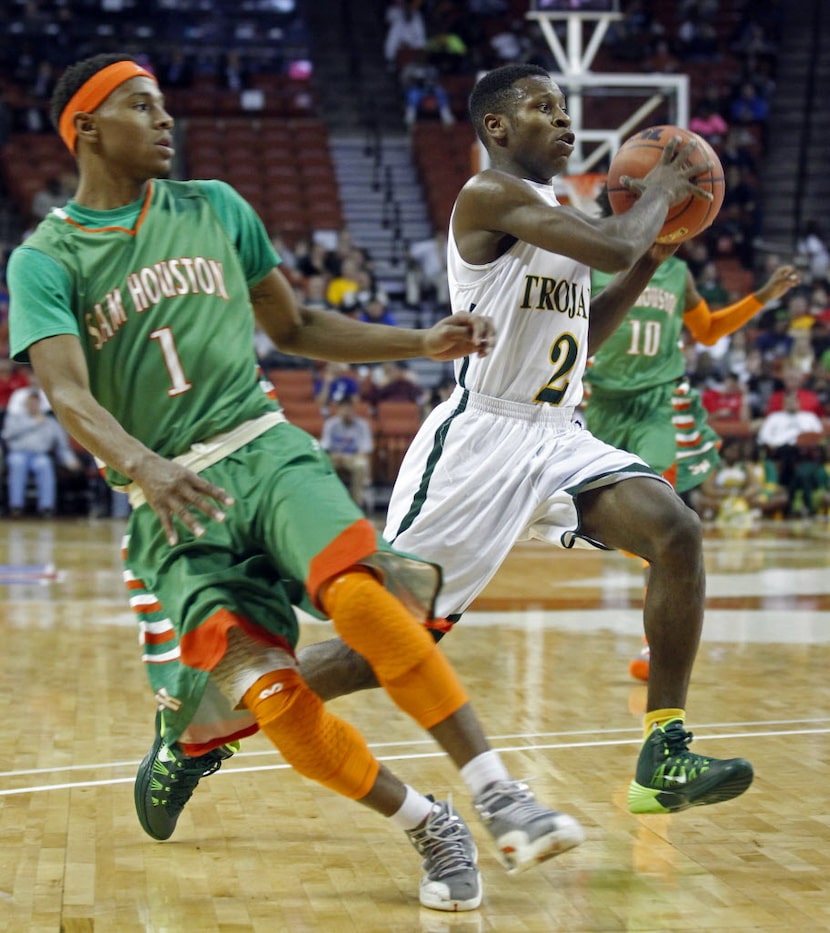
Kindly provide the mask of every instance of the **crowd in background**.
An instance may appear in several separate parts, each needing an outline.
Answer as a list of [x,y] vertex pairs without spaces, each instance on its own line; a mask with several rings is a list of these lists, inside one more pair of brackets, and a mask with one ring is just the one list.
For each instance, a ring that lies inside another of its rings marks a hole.
[[[747,3],[743,17],[726,39],[715,29],[719,0],[688,0],[677,4],[673,30],[655,16],[649,0],[631,0],[623,5],[625,16],[609,30],[604,52],[623,65],[636,53],[637,68],[669,72],[730,57],[736,64],[727,83],[713,81],[695,89],[691,128],[707,138],[719,154],[727,174],[725,203],[715,223],[705,234],[680,248],[700,291],[714,310],[744,296],[723,285],[720,262],[735,259],[761,283],[778,263],[796,259],[804,281],[783,300],[767,307],[746,327],[709,348],[686,340],[687,377],[700,388],[712,418],[730,417],[751,425],[753,441],[768,416],[796,399],[800,408],[830,420],[830,255],[827,238],[817,217],[806,222],[793,257],[758,250],[763,205],[757,177],[766,139],[770,101],[775,89],[778,32],[784,7],[774,0]],[[442,81],[512,61],[533,62],[553,70],[555,63],[537,25],[511,15],[514,5],[502,0],[469,0],[465,5],[435,0],[392,0],[386,9],[384,55],[389,70],[401,81],[407,123],[418,118],[419,101],[411,92],[416,86],[433,94]],[[122,24],[131,24],[136,42],[150,25],[162,42],[156,68],[164,85],[185,87],[200,75],[213,74],[230,87],[241,87],[260,69],[284,70],[309,52],[302,16],[292,0],[260,4],[256,22],[268,24],[271,39],[249,29],[252,21],[231,2],[216,4],[209,18],[190,0],[123,1],[106,6]],[[448,311],[445,258],[445,230],[410,246],[403,297],[390,297],[377,283],[370,253],[344,231],[315,231],[291,240],[271,231],[285,271],[301,303],[359,319],[396,325],[427,324]],[[116,41],[117,27],[101,31],[100,0],[72,4],[76,16],[69,23],[66,4],[53,0],[17,0],[7,33],[0,40],[0,72],[6,92],[0,99],[0,139],[17,130],[47,130],[39,121],[61,68],[85,49],[97,51]],[[365,367],[335,374],[318,366],[318,401],[326,416],[342,415],[335,410],[342,398],[328,394],[330,384],[355,384],[342,396],[372,407],[385,395],[407,397],[426,410],[448,390],[450,367],[428,386],[413,368]],[[32,201],[32,224],[70,197],[74,182],[70,176],[50,178]],[[4,359],[0,371],[0,418],[13,392],[26,387],[29,371]],[[256,335],[256,352],[264,368],[312,364],[282,355],[261,332]],[[9,296],[0,277],[0,357],[8,356],[6,321]],[[445,123],[455,119],[439,92],[437,117]],[[43,35],[55,36],[54,43],[35,42]],[[9,82],[25,94],[8,94]]]

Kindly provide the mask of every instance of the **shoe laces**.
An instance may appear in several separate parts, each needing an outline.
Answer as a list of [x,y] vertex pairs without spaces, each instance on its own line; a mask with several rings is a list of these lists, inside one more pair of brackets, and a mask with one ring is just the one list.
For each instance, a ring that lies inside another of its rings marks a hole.
[[199,757],[191,757],[178,754],[168,746],[163,746],[170,757],[163,759],[158,755],[156,763],[156,771],[165,775],[168,782],[164,787],[167,795],[163,803],[168,807],[182,809],[187,802],[201,779],[219,770],[223,760],[233,754],[226,745]]
[[450,798],[445,804],[432,811],[422,827],[408,831],[408,835],[415,848],[423,857],[430,876],[438,879],[466,870],[475,869],[474,846],[466,826],[453,809]]
[[485,789],[475,801],[475,806],[483,819],[488,820],[496,816],[502,818],[509,817],[523,823],[537,819],[543,812],[547,812],[538,802],[525,781],[507,779],[495,782]]
[[664,763],[659,768],[668,778],[679,772],[684,772],[690,780],[709,769],[711,759],[705,757],[689,751],[688,747],[693,739],[693,733],[685,729],[679,720],[670,723],[662,729]]

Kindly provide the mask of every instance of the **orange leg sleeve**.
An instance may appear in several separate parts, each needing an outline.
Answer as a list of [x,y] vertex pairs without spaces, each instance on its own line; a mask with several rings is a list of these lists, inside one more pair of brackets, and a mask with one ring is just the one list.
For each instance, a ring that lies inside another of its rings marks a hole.
[[352,649],[363,655],[372,667],[378,680],[396,704],[426,729],[430,729],[450,716],[466,703],[468,698],[453,669],[426,629],[415,620],[398,600],[394,597],[367,571],[357,570],[337,577],[323,593],[323,602],[337,632]]
[[360,733],[349,724],[328,712],[319,698],[305,683],[297,671],[285,669],[272,672],[261,677],[245,694],[243,702],[253,715],[264,734],[270,739],[290,765],[301,774],[351,799],[359,800],[366,796],[374,786],[380,767]]

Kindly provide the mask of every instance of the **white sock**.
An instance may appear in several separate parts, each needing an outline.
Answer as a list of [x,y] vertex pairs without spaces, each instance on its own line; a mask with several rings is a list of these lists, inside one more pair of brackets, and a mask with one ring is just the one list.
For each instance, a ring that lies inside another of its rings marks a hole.
[[494,750],[489,750],[478,755],[460,769],[461,776],[474,797],[480,793],[489,785],[495,782],[509,779],[509,775],[498,753]]
[[406,796],[401,806],[389,819],[398,827],[404,830],[411,830],[422,824],[432,810],[434,805],[432,801],[406,784]]

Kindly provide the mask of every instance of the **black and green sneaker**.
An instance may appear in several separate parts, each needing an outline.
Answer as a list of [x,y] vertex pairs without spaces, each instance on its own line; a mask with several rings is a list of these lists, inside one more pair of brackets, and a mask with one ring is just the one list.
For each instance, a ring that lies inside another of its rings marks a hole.
[[721,760],[698,755],[687,750],[694,735],[685,730],[682,720],[677,719],[667,723],[662,727],[655,727],[642,748],[637,765],[635,778],[629,786],[628,806],[631,813],[650,814],[677,812],[691,807],[718,803],[737,797],[749,787],[753,779],[753,768],[747,760],[739,758]]
[[137,815],[142,828],[152,837],[158,840],[166,840],[173,834],[178,818],[202,777],[206,777],[219,769],[223,760],[232,756],[239,747],[238,742],[224,745],[198,757],[188,757],[175,748],[164,744],[161,734],[161,713],[156,716],[156,738],[151,748],[139,766],[134,785],[134,798]]

